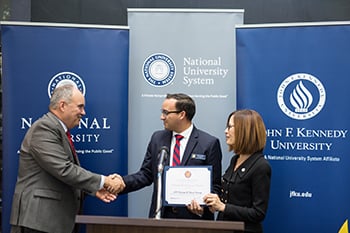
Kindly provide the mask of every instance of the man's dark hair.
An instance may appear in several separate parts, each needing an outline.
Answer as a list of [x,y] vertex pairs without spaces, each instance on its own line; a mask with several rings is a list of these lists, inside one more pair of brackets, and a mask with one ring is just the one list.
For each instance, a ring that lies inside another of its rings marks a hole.
[[189,121],[192,121],[193,118],[196,110],[195,103],[191,97],[185,94],[181,93],[178,93],[174,94],[167,94],[166,99],[173,99],[177,100],[175,106],[177,111],[184,111],[186,112],[186,116]]

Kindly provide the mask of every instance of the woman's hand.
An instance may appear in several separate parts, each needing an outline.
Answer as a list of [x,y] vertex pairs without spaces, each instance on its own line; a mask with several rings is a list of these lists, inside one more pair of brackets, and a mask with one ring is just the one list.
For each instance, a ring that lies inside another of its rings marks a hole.
[[206,203],[209,208],[209,209],[213,214],[215,211],[219,211],[223,212],[225,208],[225,204],[221,202],[221,201],[218,195],[210,193],[210,194],[205,195],[203,199],[205,203]]

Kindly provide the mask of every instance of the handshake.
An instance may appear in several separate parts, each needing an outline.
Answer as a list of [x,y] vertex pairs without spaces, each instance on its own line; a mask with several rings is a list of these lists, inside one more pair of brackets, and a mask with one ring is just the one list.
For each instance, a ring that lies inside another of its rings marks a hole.
[[96,197],[105,202],[108,203],[115,200],[117,198],[117,194],[124,190],[125,186],[125,184],[121,176],[117,174],[112,174],[110,175],[105,177],[104,185],[102,189],[96,192]]
[[116,194],[124,190],[125,186],[125,184],[121,176],[117,174],[112,174],[110,175],[105,177],[105,179],[104,188],[111,193]]

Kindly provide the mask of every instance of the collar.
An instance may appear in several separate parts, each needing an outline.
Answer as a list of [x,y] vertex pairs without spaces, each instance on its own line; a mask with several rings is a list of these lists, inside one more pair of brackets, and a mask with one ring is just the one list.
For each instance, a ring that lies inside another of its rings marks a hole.
[[[249,171],[251,167],[253,167],[257,160],[261,158],[263,156],[261,152],[256,152],[250,156],[249,157],[249,158],[242,163],[241,167],[237,170],[238,174],[242,177],[243,176]],[[236,159],[237,160],[238,156]]]
[[173,137],[177,134],[181,134],[184,138],[184,139],[188,139],[190,136],[193,130],[193,126],[194,127],[192,123],[189,128],[188,128],[182,132],[175,132],[174,130],[172,135]]
[[51,112],[53,116],[57,119],[63,128],[66,133],[68,130],[67,126],[63,123],[64,122],[60,120],[56,115]]

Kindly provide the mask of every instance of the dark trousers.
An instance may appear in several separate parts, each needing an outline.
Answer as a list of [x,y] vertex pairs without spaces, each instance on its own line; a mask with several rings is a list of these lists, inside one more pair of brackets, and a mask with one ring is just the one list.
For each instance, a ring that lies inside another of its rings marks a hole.
[[[49,233],[47,232],[40,231],[33,229],[29,228],[20,226],[11,226],[11,233]],[[76,224],[72,233],[76,233],[79,232],[79,225]]]
[[46,233],[44,232],[40,231],[28,228],[24,227],[22,227],[22,232],[20,233]]
[[[49,233],[47,232],[39,231],[37,230],[25,227],[17,226],[11,226],[11,233]],[[79,226],[76,224],[72,233],[76,233],[79,232]]]
[[12,226],[11,229],[11,233],[47,233],[45,232],[44,232],[32,229],[26,227],[16,226]]

